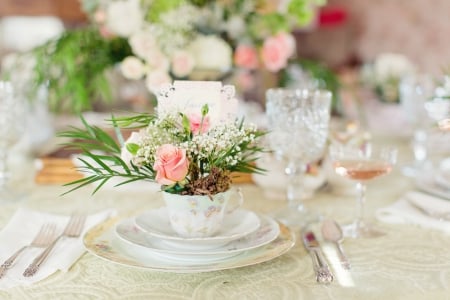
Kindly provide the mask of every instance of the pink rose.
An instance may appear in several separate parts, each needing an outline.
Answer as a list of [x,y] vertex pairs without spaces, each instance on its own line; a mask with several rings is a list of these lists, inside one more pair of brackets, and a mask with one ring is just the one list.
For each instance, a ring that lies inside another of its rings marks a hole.
[[285,53],[284,55],[288,58],[294,55],[296,51],[296,45],[295,38],[290,34],[285,32],[281,32],[276,35],[275,38],[281,46],[282,48]]
[[186,150],[178,148],[170,144],[164,144],[157,149],[156,154],[156,160],[153,166],[154,170],[157,172],[155,180],[160,184],[166,185],[170,185],[183,180],[187,175],[189,166],[189,162],[186,156]]
[[295,41],[291,35],[286,33],[281,33],[277,35],[267,38],[264,42],[262,50],[262,59],[266,67],[269,71],[276,72],[286,67],[289,57],[295,53]]
[[209,117],[207,116],[206,115],[203,119],[203,124],[202,121],[202,116],[197,114],[192,114],[188,116],[190,123],[190,128],[193,134],[197,134],[204,133],[208,131],[210,126]]
[[234,56],[234,61],[237,66],[242,67],[248,69],[254,69],[258,67],[258,55],[256,50],[254,47],[247,45],[239,45],[236,49]]

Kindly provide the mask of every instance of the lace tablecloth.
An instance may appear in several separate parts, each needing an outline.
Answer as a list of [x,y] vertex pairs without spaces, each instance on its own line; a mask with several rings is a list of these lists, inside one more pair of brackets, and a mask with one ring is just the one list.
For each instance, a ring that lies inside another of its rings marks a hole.
[[[343,245],[352,265],[351,276],[345,285],[337,279],[330,285],[316,284],[310,256],[299,242],[287,253],[266,263],[235,269],[203,273],[183,274],[156,272],[118,265],[101,259],[89,253],[84,254],[67,273],[57,272],[50,277],[34,285],[14,288],[0,292],[0,299],[212,299],[407,299],[450,299],[450,237],[442,232],[408,225],[392,225],[377,223],[388,234],[375,239],[345,240]],[[27,184],[22,182],[25,199],[18,203],[3,206],[0,212],[0,229],[4,226],[19,206],[44,211],[70,214],[74,211],[95,211],[107,208],[116,208],[121,216],[125,217],[162,205],[162,201],[144,190],[126,191],[103,190],[91,197],[92,189],[85,189],[63,196],[58,196],[68,189],[55,185],[41,185]],[[369,184],[367,207],[367,213],[372,216],[376,209],[390,204],[406,191],[413,188],[412,182],[396,171]],[[323,190],[306,202],[307,207],[343,223],[353,218],[355,204],[354,197],[334,194],[328,190]],[[242,184],[245,200],[244,207],[262,213],[269,213],[282,205],[282,200],[266,199],[260,188],[252,184]]]

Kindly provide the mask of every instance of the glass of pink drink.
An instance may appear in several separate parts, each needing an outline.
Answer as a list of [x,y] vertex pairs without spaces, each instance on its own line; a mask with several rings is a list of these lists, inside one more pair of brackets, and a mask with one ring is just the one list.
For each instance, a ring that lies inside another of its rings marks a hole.
[[344,226],[345,235],[355,238],[368,237],[375,237],[383,234],[383,233],[367,223],[364,219],[364,209],[366,198],[366,182],[373,179],[381,176],[390,173],[397,159],[397,152],[396,148],[388,146],[376,146],[369,143],[361,145],[331,145],[329,149],[330,158],[334,169],[337,174],[356,182],[356,187],[358,192],[357,205],[357,212],[355,220],[351,224]]

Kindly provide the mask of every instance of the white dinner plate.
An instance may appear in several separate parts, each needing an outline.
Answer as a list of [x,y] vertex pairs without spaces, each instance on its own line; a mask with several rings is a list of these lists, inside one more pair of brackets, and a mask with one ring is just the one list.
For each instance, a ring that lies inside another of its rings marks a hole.
[[258,216],[253,212],[247,210],[239,209],[230,214],[225,216],[223,222],[222,226],[218,233],[210,237],[203,237],[189,238],[179,236],[172,228],[170,224],[166,206],[160,208],[151,210],[139,215],[135,219],[135,223],[137,227],[154,237],[164,240],[164,242],[178,248],[183,249],[201,250],[221,247],[229,242],[245,236],[257,230],[260,226],[260,221]]
[[228,258],[206,263],[171,261],[151,254],[140,246],[132,244],[123,247],[123,243],[117,237],[115,231],[115,226],[119,219],[115,218],[107,221],[96,226],[87,232],[83,239],[84,244],[88,252],[98,257],[117,264],[155,271],[159,271],[179,273],[193,273],[215,271],[242,267],[261,263],[275,258],[285,253],[295,245],[295,235],[289,228],[279,222],[280,233],[276,239],[265,245],[249,250]]
[[180,249],[169,245],[158,238],[150,236],[145,232],[135,226],[133,218],[125,220],[117,224],[115,231],[119,239],[123,241],[123,247],[127,247],[130,244],[142,247],[142,251],[146,251],[167,259],[173,260],[202,263],[207,263],[213,260],[218,260],[227,258],[238,254],[264,245],[274,240],[279,234],[279,228],[278,223],[268,217],[261,216],[261,226],[255,231],[245,236],[230,242],[222,247],[206,250],[202,250]]

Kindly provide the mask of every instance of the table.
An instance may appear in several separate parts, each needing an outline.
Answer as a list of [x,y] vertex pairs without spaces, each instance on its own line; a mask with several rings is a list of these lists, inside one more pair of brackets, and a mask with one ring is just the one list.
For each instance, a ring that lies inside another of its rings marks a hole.
[[[352,264],[351,277],[347,279],[344,287],[338,280],[327,286],[316,284],[310,257],[301,243],[297,243],[289,252],[280,257],[261,264],[230,270],[191,274],[178,274],[148,271],[114,264],[87,253],[80,258],[67,273],[59,272],[35,285],[0,291],[0,299],[193,299],[384,299],[450,299],[450,247],[450,237],[444,233],[409,225],[394,225],[378,223],[388,234],[375,239],[345,240],[343,246]],[[27,194],[23,201],[2,207],[0,211],[0,229],[4,226],[19,206],[45,211],[68,214],[75,210],[95,211],[106,208],[116,207],[120,216],[129,216],[147,209],[162,206],[162,200],[139,191],[127,192],[105,189],[92,196],[90,187],[61,197],[66,188],[56,185],[36,185],[30,179],[17,182]],[[374,211],[395,201],[405,192],[414,188],[412,180],[403,177],[398,167],[393,173],[369,183],[367,207],[367,213],[372,216]],[[353,196],[338,195],[326,189],[318,192],[314,198],[306,201],[306,207],[342,222],[352,219],[355,205]],[[245,198],[244,207],[262,213],[269,213],[281,205],[282,201],[266,199],[261,188],[253,184],[241,184]],[[396,141],[400,148],[400,164],[408,159],[407,140]]]

